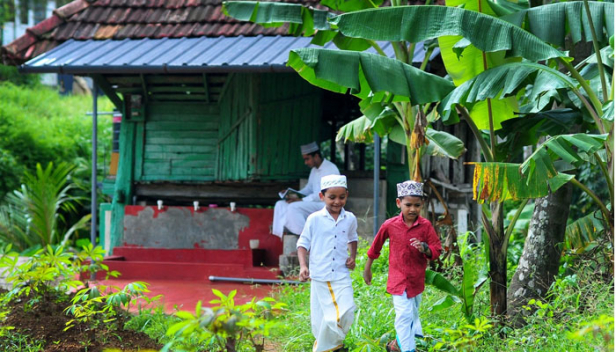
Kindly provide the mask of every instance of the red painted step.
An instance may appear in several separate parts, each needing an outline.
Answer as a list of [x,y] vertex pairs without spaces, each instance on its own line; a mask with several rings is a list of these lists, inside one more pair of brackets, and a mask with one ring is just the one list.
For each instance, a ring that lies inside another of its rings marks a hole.
[[[169,249],[126,247],[115,247],[113,256],[105,259],[103,263],[108,266],[109,270],[121,272],[120,279],[141,280],[208,280],[209,276],[237,277],[263,279],[277,279],[281,274],[278,267],[271,267],[259,266],[259,260],[263,253],[251,250],[216,250],[194,249]],[[102,272],[97,275],[97,279],[105,279]]]

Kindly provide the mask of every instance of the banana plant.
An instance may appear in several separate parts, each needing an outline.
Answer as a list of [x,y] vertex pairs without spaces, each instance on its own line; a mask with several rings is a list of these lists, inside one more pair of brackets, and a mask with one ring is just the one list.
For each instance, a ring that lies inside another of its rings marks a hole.
[[473,235],[472,231],[458,235],[458,245],[462,262],[463,275],[460,287],[457,287],[439,273],[429,270],[426,273],[425,283],[430,285],[447,294],[431,306],[429,310],[434,312],[451,307],[456,304],[461,304],[461,311],[469,323],[474,321],[476,314],[474,302],[477,295],[482,286],[488,281],[488,263],[486,253],[481,243],[477,244],[470,241]]
[[[315,40],[320,32],[363,41],[365,48],[373,47],[378,54],[369,54],[361,60],[346,61],[347,55],[345,51],[330,52],[326,49],[296,49],[290,53],[289,65],[312,84],[338,92],[348,91],[359,96],[365,106],[381,103],[382,111],[393,104],[396,111],[407,119],[405,131],[415,131],[415,122],[423,120],[412,113],[417,104],[416,98],[406,92],[428,88],[408,79],[396,65],[409,64],[409,48],[414,48],[414,43],[434,39],[456,41],[441,55],[472,56],[474,49],[482,64],[474,77],[458,77],[450,59],[446,67],[456,78],[457,86],[438,106],[446,123],[454,123],[462,119],[467,123],[479,141],[485,162],[506,162],[498,159],[496,130],[509,118],[514,118],[515,114],[501,113],[514,106],[511,100],[525,94],[526,83],[534,84],[530,96],[535,98],[535,112],[550,108],[554,101],[565,98],[591,117],[601,135],[612,131],[603,112],[609,110],[610,95],[604,96],[602,101],[571,61],[567,53],[554,47],[558,45],[554,36],[544,34],[555,28],[562,28],[561,35],[570,35],[574,44],[583,39],[593,38],[597,53],[601,52],[600,43],[613,36],[613,3],[567,3],[557,6],[547,5],[524,11],[524,15],[503,19],[496,17],[512,10],[499,8],[490,13],[481,1],[481,9],[451,7],[433,6],[399,6],[399,1],[392,1],[392,7],[370,8],[338,15],[296,11],[292,21],[306,33],[315,33],[316,23],[328,23],[330,28],[316,31]],[[506,310],[506,289],[507,285],[505,233],[503,223],[502,201],[493,201],[490,208],[484,207],[483,222],[490,240],[491,307],[494,315],[503,314]],[[392,42],[399,63],[370,68],[375,71],[367,72],[363,64],[382,53],[375,44],[382,41]],[[280,24],[283,12],[258,18],[259,8],[252,5],[248,19],[259,19],[258,23]],[[347,63],[348,70],[338,71],[327,67],[338,62]],[[607,164],[611,166],[611,149],[606,141]],[[493,109],[493,102],[504,101],[502,110]],[[568,75],[554,69],[558,64],[567,69]],[[366,126],[370,117],[363,110],[365,118],[359,124]],[[489,143],[484,140],[482,131],[487,131]],[[356,78],[349,78],[349,69],[356,74]],[[450,36],[460,36],[459,41],[451,40]],[[395,69],[398,75],[387,74]],[[581,16],[569,15],[577,11]],[[398,85],[409,85],[404,90]],[[602,63],[599,54],[596,62]],[[600,77],[608,74],[601,71]]]

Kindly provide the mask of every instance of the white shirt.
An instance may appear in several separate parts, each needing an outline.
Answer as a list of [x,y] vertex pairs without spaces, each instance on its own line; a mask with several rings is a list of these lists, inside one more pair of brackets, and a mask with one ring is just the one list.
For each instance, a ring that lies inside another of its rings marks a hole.
[[321,178],[325,176],[332,175],[339,175],[340,173],[336,165],[328,160],[324,158],[322,162],[318,168],[314,167],[312,168],[309,176],[307,185],[302,189],[298,191],[307,196],[301,199],[304,201],[320,201],[319,194],[321,190],[320,187]]
[[326,281],[334,281],[344,279],[349,277],[349,270],[345,265],[348,256],[347,244],[358,241],[357,228],[357,220],[353,213],[342,210],[336,221],[325,208],[311,214],[307,219],[305,226],[297,243],[297,248],[302,247],[310,252],[309,261],[310,276],[313,280]]

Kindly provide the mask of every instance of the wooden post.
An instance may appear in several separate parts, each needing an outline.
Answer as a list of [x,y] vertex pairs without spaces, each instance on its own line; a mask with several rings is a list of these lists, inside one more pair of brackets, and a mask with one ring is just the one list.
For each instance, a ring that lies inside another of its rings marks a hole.
[[116,177],[115,188],[112,205],[112,218],[110,235],[111,235],[109,254],[111,254],[113,249],[120,241],[123,236],[124,205],[129,204],[132,194],[134,166],[136,124],[126,117],[130,115],[131,111],[130,102],[130,96],[125,96],[124,101],[125,102],[123,110],[124,114],[121,124],[120,139],[120,151],[118,173]]

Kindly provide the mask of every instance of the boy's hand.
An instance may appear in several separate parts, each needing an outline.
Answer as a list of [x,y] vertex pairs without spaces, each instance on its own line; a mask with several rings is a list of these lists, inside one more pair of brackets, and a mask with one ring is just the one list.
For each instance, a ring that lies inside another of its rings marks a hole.
[[355,267],[356,266],[355,259],[351,257],[348,257],[345,263],[346,267],[350,269],[351,270],[353,270]]
[[367,285],[371,285],[372,278],[372,274],[371,269],[367,268],[366,268],[363,273],[363,276],[364,280]]
[[410,239],[410,244],[414,247],[420,252],[422,253],[426,253],[426,250],[427,244],[424,243],[420,241],[416,238],[412,238],[414,239]]
[[304,266],[300,268],[299,280],[302,282],[304,282],[308,280],[310,276],[310,273],[308,268]]

